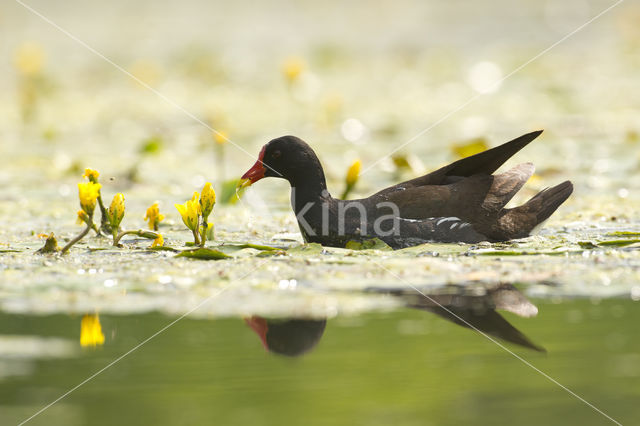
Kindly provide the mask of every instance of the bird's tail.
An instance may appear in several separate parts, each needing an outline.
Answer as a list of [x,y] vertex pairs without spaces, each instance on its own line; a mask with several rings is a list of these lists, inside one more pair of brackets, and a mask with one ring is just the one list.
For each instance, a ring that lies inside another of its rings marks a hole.
[[537,194],[523,205],[510,209],[504,209],[502,214],[498,222],[498,230],[501,235],[502,239],[506,239],[523,238],[528,236],[554,213],[557,208],[570,196],[573,191],[573,186],[570,181],[566,181],[554,187],[545,189]]

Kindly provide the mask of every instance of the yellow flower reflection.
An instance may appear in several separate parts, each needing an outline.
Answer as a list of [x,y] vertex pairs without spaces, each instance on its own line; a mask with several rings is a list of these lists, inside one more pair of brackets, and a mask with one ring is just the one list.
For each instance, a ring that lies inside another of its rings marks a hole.
[[96,201],[100,193],[101,184],[90,182],[84,183],[78,183],[80,204],[82,208],[90,217],[92,216],[96,206]]
[[149,229],[152,230],[157,231],[159,226],[160,221],[164,220],[164,215],[160,214],[158,202],[155,202],[146,210],[146,214],[144,220],[149,222]]
[[82,317],[81,326],[80,345],[84,347],[92,346],[103,345],[105,339],[98,316],[97,314],[87,314]]

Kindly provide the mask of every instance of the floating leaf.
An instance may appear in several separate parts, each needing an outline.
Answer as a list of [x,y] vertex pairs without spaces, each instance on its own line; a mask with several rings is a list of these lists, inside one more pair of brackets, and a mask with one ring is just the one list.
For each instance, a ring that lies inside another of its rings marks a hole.
[[199,248],[194,250],[184,250],[175,257],[184,257],[203,260],[217,260],[230,258],[232,257],[216,249],[203,248]]
[[417,246],[413,246],[397,250],[396,253],[401,253],[406,254],[413,253],[424,256],[427,255],[453,255],[466,252],[470,247],[466,245],[447,243],[426,243]]
[[588,249],[593,249],[598,248],[598,245],[592,242],[588,241],[579,241],[578,244],[581,248]]
[[316,243],[305,243],[307,244],[297,245],[292,247],[287,250],[287,253],[292,254],[302,254],[306,255],[313,254],[321,254],[324,250],[323,245]]
[[392,248],[383,241],[378,238],[371,239],[365,240],[361,242],[354,241],[353,240],[346,243],[345,248],[352,250],[392,250]]
[[598,243],[601,246],[612,246],[621,247],[637,243],[640,243],[640,239],[617,239],[619,240],[614,240],[602,241]]
[[265,251],[261,251],[255,256],[260,257],[265,257],[280,256],[284,256],[288,253],[284,250],[263,250]]
[[154,246],[156,247],[151,247],[147,248],[147,250],[158,251],[164,251],[179,252],[180,250],[174,248],[169,246]]
[[607,233],[606,236],[629,237],[640,237],[640,232],[628,231],[617,231],[615,232]]

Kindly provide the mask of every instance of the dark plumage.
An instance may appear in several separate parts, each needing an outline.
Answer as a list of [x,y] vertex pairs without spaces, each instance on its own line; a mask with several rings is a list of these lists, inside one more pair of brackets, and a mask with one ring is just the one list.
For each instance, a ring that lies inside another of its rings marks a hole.
[[482,241],[502,241],[529,236],[532,231],[546,220],[572,192],[573,185],[567,181],[539,193],[523,205],[509,209],[503,208],[535,171],[531,163],[521,164],[502,174],[492,175],[503,163],[538,136],[542,131],[536,131],[522,136],[502,145],[452,163],[426,175],[389,187],[366,198],[355,200],[341,200],[333,198],[327,191],[324,173],[320,162],[311,147],[295,136],[285,136],[273,140],[264,146],[256,163],[243,177],[250,184],[264,177],[280,177],[289,181],[292,188],[292,205],[305,241],[329,246],[344,247],[349,240],[362,241],[376,236],[394,248],[401,248],[429,242],[457,242],[476,243]]

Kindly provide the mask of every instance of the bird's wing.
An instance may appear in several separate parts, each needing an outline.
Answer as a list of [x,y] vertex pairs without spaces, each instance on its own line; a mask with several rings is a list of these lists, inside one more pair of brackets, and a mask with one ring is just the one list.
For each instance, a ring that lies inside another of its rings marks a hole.
[[466,158],[461,159],[439,169],[426,175],[407,181],[398,184],[381,191],[377,194],[393,191],[398,187],[408,188],[429,185],[442,185],[455,182],[460,177],[467,177],[480,174],[490,175],[494,172],[505,162],[516,153],[540,135],[542,130],[523,135],[511,141],[505,143],[501,145]]

